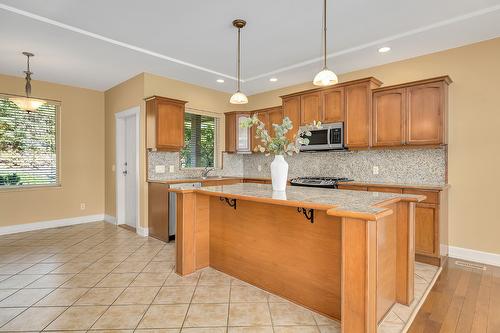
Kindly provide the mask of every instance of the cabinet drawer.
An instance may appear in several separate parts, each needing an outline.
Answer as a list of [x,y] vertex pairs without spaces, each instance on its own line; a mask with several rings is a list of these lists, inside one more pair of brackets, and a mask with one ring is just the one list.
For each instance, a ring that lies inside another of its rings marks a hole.
[[249,183],[266,184],[271,184],[271,180],[263,179],[244,179],[243,183]]
[[368,187],[368,191],[377,192],[393,193],[402,194],[402,190],[401,188],[391,187],[383,187],[376,186],[372,187]]
[[426,199],[421,203],[439,204],[439,192],[433,191],[420,190],[412,189],[403,189],[403,193],[405,194],[426,195]]
[[365,186],[351,185],[343,185],[339,184],[338,187],[338,189],[351,190],[362,191],[366,191],[369,189]]

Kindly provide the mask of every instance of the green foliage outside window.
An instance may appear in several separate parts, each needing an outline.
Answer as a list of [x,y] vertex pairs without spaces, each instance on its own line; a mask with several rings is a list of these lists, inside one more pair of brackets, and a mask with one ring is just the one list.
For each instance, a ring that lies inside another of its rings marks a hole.
[[57,109],[56,105],[44,105],[36,111],[29,113],[20,109],[7,98],[0,97],[0,186],[41,185],[57,184],[56,134],[57,121],[56,119]]
[[208,167],[214,167],[215,147],[216,125],[216,119],[213,117],[198,115],[197,114],[185,113],[184,126],[184,147],[181,151],[181,168]]

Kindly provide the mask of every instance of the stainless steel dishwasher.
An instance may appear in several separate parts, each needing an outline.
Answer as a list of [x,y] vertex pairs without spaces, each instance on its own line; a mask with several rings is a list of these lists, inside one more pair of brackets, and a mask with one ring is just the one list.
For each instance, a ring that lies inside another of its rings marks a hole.
[[[176,216],[177,218],[176,209],[176,193],[169,192],[169,203],[168,201],[169,209],[169,228],[168,226],[169,234],[169,240],[175,239],[176,227]],[[185,187],[200,188],[202,183],[198,182],[193,182],[191,183],[185,183],[171,184],[170,187],[174,189],[179,188],[187,188]]]

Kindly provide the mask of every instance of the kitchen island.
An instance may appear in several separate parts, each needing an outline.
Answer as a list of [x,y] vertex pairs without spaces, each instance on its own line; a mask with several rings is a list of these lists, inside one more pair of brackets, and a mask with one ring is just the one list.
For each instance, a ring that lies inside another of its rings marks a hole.
[[415,203],[424,200],[426,196],[324,189],[288,187],[286,193],[273,193],[270,185],[245,183],[241,184],[197,188],[180,188],[171,191],[177,192],[176,273],[186,275],[209,266],[318,312],[341,321],[342,332],[376,332],[378,324],[395,302],[409,305],[413,299],[414,241]]

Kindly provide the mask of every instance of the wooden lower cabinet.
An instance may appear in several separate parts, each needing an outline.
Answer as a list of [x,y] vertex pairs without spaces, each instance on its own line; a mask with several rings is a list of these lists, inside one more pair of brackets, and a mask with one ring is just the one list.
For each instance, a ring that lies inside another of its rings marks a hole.
[[418,261],[438,266],[442,264],[442,258],[448,255],[447,193],[446,189],[442,190],[429,190],[397,187],[371,186],[344,184],[339,184],[337,188],[345,190],[351,190],[408,194],[425,195],[426,199],[421,202],[416,204],[415,213],[415,250],[417,262]]
[[415,219],[415,247],[417,253],[435,256],[439,244],[436,244],[437,238],[437,230],[436,226],[439,218],[437,205],[431,204],[419,203],[416,204]]
[[156,238],[163,241],[168,242],[169,238],[168,224],[169,220],[168,201],[168,191],[169,185],[160,183],[148,183],[148,230],[149,236]]

